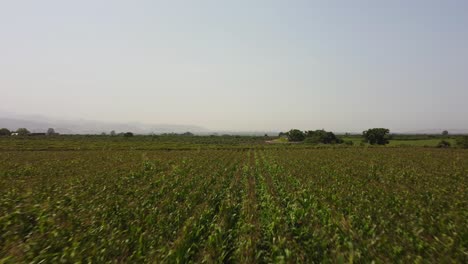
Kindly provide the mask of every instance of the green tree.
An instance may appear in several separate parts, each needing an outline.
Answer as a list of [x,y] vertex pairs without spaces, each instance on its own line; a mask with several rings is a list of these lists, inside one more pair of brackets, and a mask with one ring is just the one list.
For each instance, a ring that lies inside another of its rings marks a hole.
[[445,129],[442,133],[443,136],[448,136],[449,134],[450,133],[446,130]]
[[132,137],[135,135],[131,132],[126,132],[125,134],[124,132],[124,137]]
[[48,136],[51,136],[56,134],[55,130],[53,129],[55,128],[49,128],[46,133]]
[[110,131],[110,136],[116,136],[116,134],[115,130],[111,130],[113,131]]
[[308,143],[319,144],[317,143],[326,144],[339,144],[343,143],[343,140],[339,138],[332,132],[328,132],[322,129],[323,130],[308,131],[305,133],[306,137],[305,141]]
[[287,133],[288,139],[289,141],[293,142],[297,142],[304,141],[305,137],[305,134],[300,130],[296,129],[292,129]]
[[390,136],[389,135],[390,132],[389,129],[383,128],[374,128],[363,131],[363,136],[365,141],[372,145],[378,144],[379,145],[384,145],[389,143]]
[[9,130],[6,128],[1,128],[0,131],[0,136],[10,136],[11,134],[10,130]]
[[24,136],[30,134],[30,131],[28,129],[24,128],[18,128],[16,132],[17,133],[19,134],[17,135]]

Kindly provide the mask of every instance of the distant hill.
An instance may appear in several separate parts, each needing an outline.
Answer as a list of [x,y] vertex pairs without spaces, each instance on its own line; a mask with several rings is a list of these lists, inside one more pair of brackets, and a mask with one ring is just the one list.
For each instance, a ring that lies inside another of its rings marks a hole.
[[[55,119],[38,115],[20,115],[8,112],[0,111],[0,128],[4,127],[13,130],[24,127],[33,132],[46,132],[48,128],[54,128],[57,133],[64,134],[95,134],[108,133],[113,130],[118,133],[123,132],[132,132],[138,134],[146,134],[179,133],[190,132],[199,135],[223,135],[262,136],[266,134],[270,136],[277,136],[279,132],[275,131],[245,131],[211,130],[203,127],[192,125],[168,124],[149,124],[134,122],[125,123],[96,121],[86,120],[81,119],[75,120],[63,120]],[[441,134],[443,130],[447,130],[452,135],[468,134],[468,129],[421,129],[423,130],[405,131],[397,131],[391,130],[392,133],[399,134]],[[356,132],[351,135],[361,135],[361,132]],[[340,132],[335,133],[339,135],[343,135],[346,133]]]
[[4,127],[13,130],[24,127],[33,132],[45,132],[49,128],[54,128],[56,132],[63,134],[99,134],[103,132],[108,133],[113,130],[117,132],[132,132],[138,134],[147,134],[154,133],[158,134],[165,133],[182,133],[186,132],[199,133],[209,133],[210,131],[202,127],[197,126],[185,125],[159,124],[129,123],[116,123],[95,121],[83,120],[54,120],[49,118],[37,116],[26,116],[4,117],[0,116],[0,128]]

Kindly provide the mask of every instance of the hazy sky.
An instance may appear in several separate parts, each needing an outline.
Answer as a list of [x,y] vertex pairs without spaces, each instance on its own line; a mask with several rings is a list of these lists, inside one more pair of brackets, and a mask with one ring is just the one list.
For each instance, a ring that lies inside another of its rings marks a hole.
[[87,1],[18,1],[0,0],[0,111],[73,119],[77,118],[125,122],[189,124],[219,130],[284,130],[295,127],[303,129],[323,128],[336,131],[360,131],[369,127],[388,127],[396,131],[403,131],[432,128],[468,128],[468,0],[336,1],[251,0],[215,1],[154,1]]

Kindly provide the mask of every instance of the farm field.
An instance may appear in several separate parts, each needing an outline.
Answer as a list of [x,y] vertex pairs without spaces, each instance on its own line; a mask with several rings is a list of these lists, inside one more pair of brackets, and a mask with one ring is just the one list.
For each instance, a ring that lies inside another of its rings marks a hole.
[[[452,146],[456,146],[456,142],[455,138],[425,138],[421,139],[405,140],[398,139],[394,139],[390,140],[388,146],[393,147],[406,147],[410,146],[415,147],[436,147],[438,143],[442,140],[449,142]],[[348,141],[352,141],[355,146],[359,146],[360,145],[362,141],[362,137],[356,136],[358,137],[343,137],[343,139]]]
[[403,262],[466,263],[468,259],[468,150],[408,147],[402,148],[303,148],[261,145],[261,140],[249,139],[234,144],[201,142],[191,145],[185,142],[164,142],[142,143],[138,141],[86,141],[80,146],[77,140],[1,140],[0,147],[0,263],[37,262],[233,262],[240,263],[385,262]]

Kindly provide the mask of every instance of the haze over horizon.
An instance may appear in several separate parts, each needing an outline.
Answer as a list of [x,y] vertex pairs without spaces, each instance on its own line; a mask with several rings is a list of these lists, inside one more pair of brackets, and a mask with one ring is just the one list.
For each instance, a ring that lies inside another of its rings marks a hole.
[[150,124],[180,124],[195,125],[213,130],[252,131],[284,131],[291,128],[317,129],[323,128],[335,131],[361,131],[370,127],[387,127],[400,132],[427,129],[468,129],[468,73],[468,30],[467,1],[325,1],[148,1],[88,1],[71,2],[45,0],[41,1],[6,1],[0,4],[0,111],[26,115],[38,115],[67,120],[82,119],[111,122],[138,122]]

